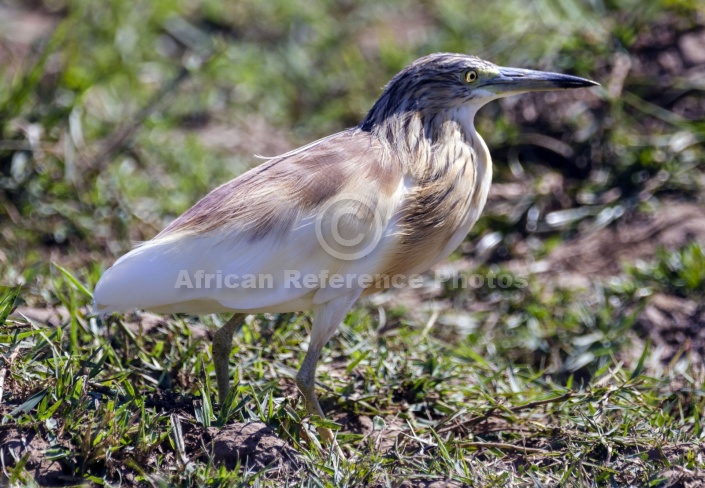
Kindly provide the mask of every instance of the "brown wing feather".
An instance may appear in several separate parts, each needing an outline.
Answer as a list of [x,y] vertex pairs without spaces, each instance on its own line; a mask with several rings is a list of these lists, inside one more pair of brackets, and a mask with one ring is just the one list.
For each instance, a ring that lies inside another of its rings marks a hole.
[[401,165],[394,163],[393,158],[383,151],[377,138],[369,133],[354,129],[350,129],[279,157],[274,158],[215,189],[175,220],[155,238],[163,239],[175,236],[203,234],[219,230],[237,231],[249,240],[257,240],[274,233],[278,236],[286,235],[301,215],[309,212],[337,194],[355,180],[361,178],[372,184],[379,184],[379,190],[390,194],[401,179]]

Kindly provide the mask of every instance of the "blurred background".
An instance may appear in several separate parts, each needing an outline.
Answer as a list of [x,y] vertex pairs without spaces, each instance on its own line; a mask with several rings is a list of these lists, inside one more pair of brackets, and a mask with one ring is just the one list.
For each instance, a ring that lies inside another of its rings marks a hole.
[[[88,296],[71,299],[61,288],[76,281],[90,291],[103,271],[136,242],[148,240],[210,190],[259,163],[253,155],[273,156],[360,122],[392,75],[419,56],[441,51],[474,54],[500,65],[565,72],[599,81],[601,88],[513,97],[483,108],[476,123],[493,156],[496,176],[486,212],[458,251],[429,275],[423,289],[396,291],[373,297],[358,308],[382,336],[400,328],[427,329],[456,357],[524,365],[551,374],[559,382],[587,381],[613,360],[634,365],[649,343],[645,364],[656,374],[682,361],[701,372],[705,343],[705,6],[700,0],[549,0],[488,2],[447,0],[413,2],[328,0],[273,1],[153,0],[0,1],[0,284],[21,287],[12,299],[24,314],[58,325],[69,319],[87,329]],[[528,287],[461,288],[440,277],[504,274],[527,279]]]

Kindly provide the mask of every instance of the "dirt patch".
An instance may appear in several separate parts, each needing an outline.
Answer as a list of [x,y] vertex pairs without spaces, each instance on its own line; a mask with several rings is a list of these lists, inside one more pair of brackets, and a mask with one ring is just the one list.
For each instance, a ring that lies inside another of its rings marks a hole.
[[70,315],[69,310],[62,306],[54,308],[44,308],[24,306],[18,306],[13,312],[9,318],[24,318],[31,321],[49,325],[55,327],[59,327],[70,319]]
[[616,225],[604,228],[587,235],[582,235],[559,246],[551,252],[546,261],[550,273],[561,273],[565,272],[592,277],[605,277],[620,274],[623,263],[653,259],[656,250],[662,247],[671,250],[680,248],[693,241],[705,244],[705,209],[692,204],[672,203],[651,214],[637,213],[620,220]]
[[705,20],[700,16],[687,19],[681,16],[668,15],[652,23],[640,32],[630,50],[638,63],[635,67],[636,74],[642,76],[656,77],[661,84],[668,85],[672,77],[676,76],[689,78],[701,73],[705,58],[703,49],[705,45],[705,30],[703,26]]
[[260,422],[252,422],[250,423],[236,423],[227,425],[221,430],[211,428],[207,431],[213,437],[212,446],[213,459],[216,463],[225,465],[227,469],[235,469],[239,462],[250,470],[254,469],[258,471],[267,467],[272,467],[279,471],[294,471],[300,467],[300,457],[296,451],[284,441],[278,437],[274,431],[265,424]]
[[[298,478],[298,474],[305,466],[302,458],[293,447],[277,436],[276,432],[264,423],[260,422],[232,423],[221,428],[213,427],[206,428],[194,421],[194,417],[180,408],[176,408],[183,439],[183,452],[178,456],[167,440],[162,447],[165,461],[171,463],[196,461],[218,465],[223,465],[229,470],[239,469],[250,474],[266,470],[262,479],[279,479],[283,477],[290,480]],[[146,462],[157,465],[156,459],[152,458]]]
[[[182,421],[181,426],[184,442],[184,453],[188,459],[212,460],[218,465],[223,465],[229,470],[234,470],[239,465],[250,473],[268,469],[267,478],[283,474],[292,475],[304,465],[300,455],[268,426],[261,422],[234,423],[226,425],[222,428],[213,427],[205,428],[200,424]],[[187,414],[179,414],[182,419],[194,419]]]
[[365,415],[357,415],[347,412],[332,415],[330,419],[341,425],[341,432],[362,435],[364,441],[370,450],[381,453],[387,453],[397,445],[400,436],[407,428],[404,420],[392,415],[387,416],[380,422],[378,419],[377,426],[375,420]]
[[295,382],[292,378],[283,377],[278,380],[279,393],[281,397],[282,396],[289,398],[300,398],[300,393],[298,388]]
[[[47,460],[46,451],[51,446],[34,431],[26,431],[12,428],[0,433],[0,455],[5,466],[13,466],[25,456],[29,456],[24,467],[34,478],[37,483],[44,486],[57,486],[81,481],[65,474],[62,467],[57,461]],[[0,486],[7,482],[4,475],[0,475]]]
[[667,480],[662,484],[658,486],[665,488],[697,488],[703,486],[703,481],[705,478],[705,471],[697,469],[695,470],[691,470],[675,465],[668,470],[660,473],[659,478],[664,478]]
[[636,332],[651,337],[654,346],[661,351],[660,358],[662,362],[670,362],[677,353],[690,353],[693,361],[702,361],[705,356],[705,304],[665,294],[657,294],[651,298],[650,302],[640,315],[634,327]]
[[363,415],[355,415],[347,412],[345,413],[335,414],[331,417],[333,421],[341,425],[341,432],[367,435],[373,432],[374,428],[373,421],[369,416]]

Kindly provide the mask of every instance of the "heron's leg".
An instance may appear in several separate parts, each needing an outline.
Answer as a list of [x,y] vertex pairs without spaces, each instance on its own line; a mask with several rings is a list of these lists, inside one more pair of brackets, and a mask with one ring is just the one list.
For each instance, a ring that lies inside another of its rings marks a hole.
[[[325,417],[317,398],[315,391],[315,372],[321,349],[309,346],[309,348],[302,364],[297,374],[296,379],[297,385],[303,397],[307,411],[311,415],[317,415],[324,419]],[[319,428],[319,433],[323,442],[331,442],[333,437],[331,430]]]
[[227,323],[215,332],[212,343],[212,351],[218,388],[218,393],[219,403],[223,405],[228,395],[230,388],[229,365],[229,358],[232,347],[232,341],[235,332],[239,330],[247,316],[246,314],[234,314]]
[[[298,387],[304,399],[307,412],[311,415],[316,415],[325,418],[315,393],[315,372],[320,353],[323,347],[331,337],[346,314],[360,294],[359,290],[335,299],[314,309],[315,316],[308,350],[296,377]],[[318,431],[322,442],[326,444],[332,443],[334,437],[332,431],[324,427],[319,427]]]

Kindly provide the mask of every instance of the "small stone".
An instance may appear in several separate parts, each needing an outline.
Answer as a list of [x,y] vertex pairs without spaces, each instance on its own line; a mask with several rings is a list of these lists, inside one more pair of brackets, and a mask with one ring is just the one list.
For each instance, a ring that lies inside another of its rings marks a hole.
[[678,44],[684,59],[689,63],[695,65],[705,63],[705,30],[700,30],[700,31],[688,33],[680,37]]

